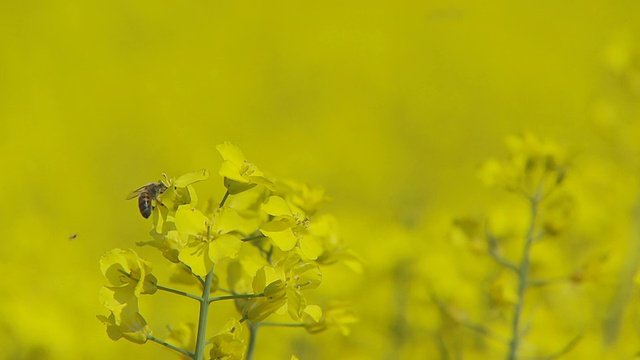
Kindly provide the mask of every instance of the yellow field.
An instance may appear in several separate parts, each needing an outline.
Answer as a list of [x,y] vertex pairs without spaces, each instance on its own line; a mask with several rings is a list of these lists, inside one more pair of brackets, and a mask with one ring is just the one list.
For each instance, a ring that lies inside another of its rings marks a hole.
[[[0,260],[0,359],[169,359],[178,357],[158,344],[110,340],[96,315],[109,315],[98,297],[105,280],[100,271],[99,258],[112,248],[132,249],[151,263],[159,284],[169,284],[169,263],[152,247],[138,247],[135,242],[148,241],[151,221],[141,218],[134,200],[125,201],[126,194],[147,183],[207,168],[212,178],[194,185],[201,205],[219,203],[225,192],[216,145],[228,140],[240,147],[248,159],[273,178],[297,180],[324,187],[331,200],[321,211],[336,216],[341,238],[362,260],[362,272],[342,264],[322,266],[323,284],[308,293],[309,302],[325,306],[335,300],[350,303],[359,321],[351,325],[348,337],[333,328],[313,336],[302,329],[270,327],[259,330],[254,359],[429,359],[506,359],[516,338],[518,358],[631,359],[640,352],[640,299],[637,267],[640,260],[640,21],[640,5],[635,1],[537,2],[412,1],[396,2],[270,2],[240,3],[200,0],[179,2],[42,0],[0,2]],[[198,321],[198,306],[191,300],[161,292],[140,299],[140,310],[157,338],[164,338],[181,323]],[[209,332],[212,337],[233,317],[240,319],[232,304],[220,301],[210,309]],[[531,228],[531,198],[542,175],[544,191],[556,189],[541,200]],[[527,239],[531,244],[526,286],[518,296],[522,256]],[[517,311],[522,315],[514,337],[513,318]]]

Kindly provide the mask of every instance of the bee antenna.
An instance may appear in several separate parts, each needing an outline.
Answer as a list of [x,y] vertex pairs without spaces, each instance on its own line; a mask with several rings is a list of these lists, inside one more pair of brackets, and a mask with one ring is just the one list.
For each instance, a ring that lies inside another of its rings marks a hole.
[[167,185],[169,185],[171,182],[166,173],[162,173],[162,175]]

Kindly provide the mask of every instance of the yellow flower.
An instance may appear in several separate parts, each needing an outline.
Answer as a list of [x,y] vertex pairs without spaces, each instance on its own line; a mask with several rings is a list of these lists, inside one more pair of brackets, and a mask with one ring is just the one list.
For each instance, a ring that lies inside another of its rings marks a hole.
[[303,261],[298,254],[292,252],[278,262],[275,267],[266,266],[260,269],[254,277],[253,286],[254,293],[264,293],[264,297],[251,298],[246,304],[243,310],[243,316],[250,321],[257,322],[262,320],[286,305],[288,313],[293,320],[300,321],[307,307],[307,302],[301,291],[316,288],[321,284],[322,276],[319,267],[316,263]]
[[317,212],[320,207],[329,201],[329,199],[325,194],[324,188],[300,182],[284,180],[279,180],[276,184],[277,188],[276,195],[280,196],[286,200],[291,206],[295,212],[302,212],[312,217]]
[[289,205],[283,198],[276,196],[271,196],[262,206],[262,210],[273,217],[271,220],[261,226],[260,230],[263,234],[271,239],[282,251],[288,251],[292,249],[297,245],[302,253],[307,259],[314,260],[321,254],[323,250],[321,242],[315,236],[307,236],[307,229],[309,228],[310,222],[304,213],[294,213]]
[[344,336],[349,335],[351,327],[348,326],[358,322],[358,318],[353,313],[351,308],[348,304],[339,302],[333,302],[327,306],[325,310],[322,313],[322,317],[318,320],[306,321],[305,327],[309,333],[313,333],[313,334],[321,332],[331,328],[336,328],[340,330]]
[[151,273],[151,264],[142,259],[131,249],[124,250],[118,249],[113,249],[103,255],[100,261],[100,267],[103,274],[109,283],[109,288],[116,292],[123,293],[130,293],[137,298],[142,294],[152,294],[156,292],[156,287],[157,279]]
[[103,304],[111,313],[109,317],[97,316],[107,327],[108,334],[114,341],[123,337],[137,343],[145,343],[150,332],[144,319],[138,312],[138,299],[141,294],[154,294],[157,290],[157,280],[151,273],[151,264],[139,258],[133,250],[113,249],[102,256],[100,263],[101,270],[110,285],[103,287],[100,291],[100,298]]
[[185,247],[180,250],[179,257],[180,261],[189,266],[194,274],[205,276],[213,268],[214,264],[225,258],[235,258],[242,245],[242,241],[235,235],[237,224],[242,221],[233,209],[226,207],[221,208],[215,211],[212,222],[198,210],[186,206],[180,206],[175,215],[175,222],[178,233],[189,236],[189,241]]
[[264,173],[257,168],[254,164],[248,162],[239,148],[229,142],[226,142],[215,146],[223,158],[223,162],[220,169],[219,174],[224,177],[224,184],[230,194],[237,194],[252,188],[257,185],[262,185],[273,190],[273,183],[265,177]]
[[112,313],[109,317],[99,315],[97,317],[103,324],[107,326],[107,333],[110,338],[115,341],[124,338],[132,342],[140,344],[145,344],[151,331],[145,320],[136,309],[136,311],[124,311],[119,318]]
[[244,342],[243,327],[237,320],[233,319],[226,323],[224,327],[215,335],[209,340],[213,347],[210,351],[211,360],[243,360],[245,355],[246,348]]
[[320,264],[325,265],[329,265],[337,263],[343,263],[352,270],[360,273],[362,270],[362,262],[358,255],[343,242],[338,233],[337,222],[333,216],[324,214],[314,218],[309,227],[305,233],[305,237],[315,238],[322,246],[322,253],[317,257],[316,261]]
[[175,327],[169,327],[169,334],[165,341],[182,349],[194,349],[196,344],[196,340],[195,336],[196,330],[195,324],[191,323],[182,323]]
[[519,136],[511,136],[506,139],[507,146],[509,150],[509,157],[507,161],[501,162],[494,160],[487,161],[480,170],[478,175],[487,185],[501,187],[507,190],[522,193],[530,197],[535,195],[541,196],[549,192],[563,181],[568,161],[565,151],[556,144],[550,141],[542,141],[532,134],[526,133]]
[[162,200],[162,205],[155,208],[159,210],[154,212],[152,218],[154,225],[150,233],[154,240],[143,242],[138,242],[137,245],[142,246],[146,245],[154,247],[161,251],[168,260],[175,263],[181,262],[178,257],[179,253],[186,245],[188,241],[188,236],[177,231],[175,221],[175,215],[177,210],[182,206],[187,205],[191,208],[195,207],[197,203],[197,196],[192,184],[208,179],[209,175],[209,171],[205,169],[197,171],[183,175],[176,179],[166,180],[169,184],[168,189],[163,193]]

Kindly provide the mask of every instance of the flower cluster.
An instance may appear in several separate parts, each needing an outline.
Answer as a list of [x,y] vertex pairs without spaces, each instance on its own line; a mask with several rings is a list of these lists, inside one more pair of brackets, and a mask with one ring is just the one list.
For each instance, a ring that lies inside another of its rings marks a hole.
[[[485,319],[483,323],[470,320],[465,312],[439,299],[437,294],[433,294],[434,301],[446,318],[452,320],[461,328],[474,329],[489,337],[495,336],[492,328],[485,325],[490,322],[495,322],[495,327],[509,327],[509,335],[503,342],[505,348],[499,351],[507,354],[507,359],[515,359],[526,355],[531,345],[524,329],[530,321],[531,305],[529,301],[529,290],[534,287],[541,291],[546,290],[548,285],[571,281],[571,270],[563,276],[554,275],[549,276],[547,272],[566,260],[561,259],[560,247],[555,241],[547,241],[562,235],[570,223],[574,200],[563,188],[568,161],[564,150],[553,142],[543,141],[531,134],[507,137],[508,157],[505,161],[490,160],[486,162],[479,175],[489,186],[496,186],[516,195],[528,206],[508,204],[506,208],[482,221],[471,218],[460,218],[453,222],[451,241],[456,244],[466,244],[475,255],[485,253],[497,266],[486,266],[488,273],[484,276],[493,280],[484,283],[482,290],[486,295],[483,304],[485,313],[493,315]],[[563,339],[568,352],[579,338],[574,334],[574,338]],[[547,258],[541,259],[534,255],[545,252]]]
[[[323,189],[305,184],[269,178],[253,164],[248,162],[238,147],[228,142],[216,146],[223,159],[219,173],[223,178],[226,191],[217,207],[199,208],[194,184],[208,179],[210,175],[206,169],[184,175],[176,179],[165,178],[162,183],[166,188],[154,201],[152,216],[151,240],[137,244],[157,248],[177,270],[173,279],[200,286],[201,296],[176,290],[157,284],[149,263],[139,258],[134,251],[115,249],[104,255],[100,266],[109,284],[101,292],[102,303],[111,313],[110,317],[99,316],[112,339],[125,338],[139,344],[151,339],[194,359],[204,358],[206,344],[212,346],[208,353],[211,359],[251,359],[253,348],[247,349],[243,326],[249,326],[249,337],[255,336],[257,327],[272,314],[287,314],[293,322],[282,325],[304,327],[314,333],[333,326],[347,332],[346,326],[356,320],[353,316],[336,316],[332,307],[324,318],[320,306],[308,303],[308,291],[318,288],[322,281],[321,266],[340,262],[357,271],[361,265],[358,258],[341,240],[336,231],[335,220],[328,214],[318,214],[319,207],[327,201]],[[159,289],[198,300],[201,307],[195,349],[190,348],[192,330],[172,331],[170,338],[181,346],[170,344],[153,336],[138,307],[139,295],[156,293]],[[223,300],[234,300],[239,318],[230,320],[220,332],[210,339],[205,336],[207,311],[210,304]],[[222,274],[226,274],[226,288],[219,286]],[[227,295],[215,296],[218,291]]]
[[564,150],[555,143],[550,141],[543,141],[531,133],[526,133],[518,136],[510,136],[505,140],[510,155],[506,161],[490,160],[485,163],[479,175],[486,184],[503,188],[509,191],[519,192],[529,197],[540,191],[550,191],[563,181],[567,167],[567,156]]

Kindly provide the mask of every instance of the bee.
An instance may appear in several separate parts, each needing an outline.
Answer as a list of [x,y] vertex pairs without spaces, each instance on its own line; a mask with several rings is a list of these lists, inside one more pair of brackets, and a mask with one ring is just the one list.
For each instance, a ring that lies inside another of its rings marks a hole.
[[167,190],[167,186],[161,182],[156,183],[151,183],[147,184],[132,192],[127,196],[126,201],[137,197],[139,210],[142,216],[146,219],[150,216],[154,208],[153,201],[159,202],[158,197]]

